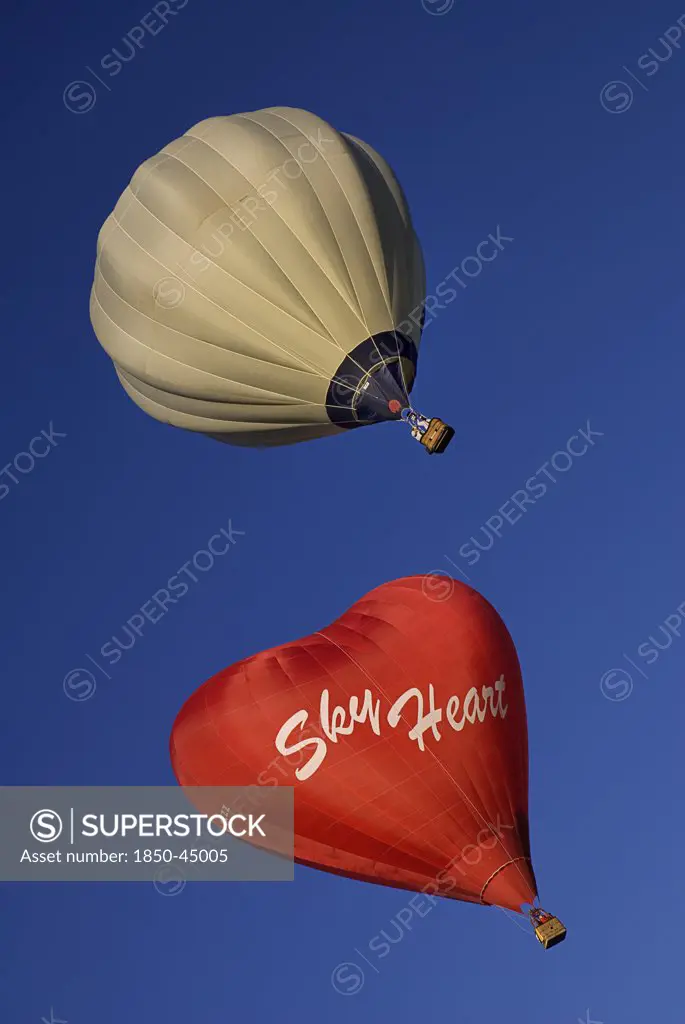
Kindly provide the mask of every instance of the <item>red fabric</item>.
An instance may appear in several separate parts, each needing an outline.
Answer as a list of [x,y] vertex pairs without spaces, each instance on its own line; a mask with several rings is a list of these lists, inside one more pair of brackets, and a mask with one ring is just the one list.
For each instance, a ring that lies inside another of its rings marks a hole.
[[[183,706],[172,729],[171,756],[176,777],[183,786],[283,785],[295,788],[295,853],[297,862],[357,879],[474,902],[493,904],[519,911],[537,895],[529,848],[527,727],[521,674],[514,645],[499,615],[476,591],[448,577],[414,576],[387,583],[370,592],[331,625],[303,639],[273,648],[224,669],[201,686]],[[408,735],[419,719],[417,696],[409,697],[394,728],[387,720],[392,705],[407,691],[417,687],[423,698],[423,715],[430,714],[429,685],[442,718],[422,733],[423,748]],[[280,754],[275,739],[286,721],[302,709],[308,716],[303,729],[296,724],[282,741],[282,750],[306,739],[310,743],[298,753]],[[350,728],[350,699],[355,696],[360,718],[366,693],[366,719],[330,740],[331,722]],[[326,750],[322,761],[309,777],[299,781],[294,772],[312,770],[312,757]],[[322,716],[322,692],[329,692],[329,713]]]

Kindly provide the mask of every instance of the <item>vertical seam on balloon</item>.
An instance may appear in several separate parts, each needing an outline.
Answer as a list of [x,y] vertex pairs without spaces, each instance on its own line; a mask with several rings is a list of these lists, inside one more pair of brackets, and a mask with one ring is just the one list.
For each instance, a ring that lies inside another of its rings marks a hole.
[[[296,358],[301,358],[294,353],[273,341],[245,323],[230,310],[220,304],[194,287],[195,283],[190,277],[192,288],[200,297],[230,316],[240,324],[252,330],[281,351]],[[273,308],[278,310],[277,305],[267,297],[257,291],[253,286],[242,281],[212,259],[208,259],[210,263],[234,282],[247,290]],[[156,255],[147,250],[143,244],[125,229],[122,222],[114,217],[114,212],[110,215],[119,229],[153,261],[170,274],[176,273]],[[166,231],[191,248],[190,243],[169,226],[159,219],[155,213],[139,199],[137,195],[133,194],[133,199]],[[300,320],[287,311],[282,309],[278,311],[295,322],[298,327],[308,330],[323,342],[330,344],[342,351],[334,339],[325,337],[317,332],[309,325]],[[328,376],[325,371],[319,370],[324,377]],[[182,166],[187,167],[182,161],[178,161]],[[185,274],[184,268],[179,268]]]
[[[134,336],[117,322],[104,307],[97,293],[93,291],[93,299],[97,304],[102,313],[118,330],[145,349],[181,366],[187,367],[218,380],[236,384],[275,397],[289,399],[299,404],[318,407],[318,403],[305,401],[294,396],[268,390],[258,385],[241,382],[206,369],[196,367],[149,345]],[[196,338],[155,320],[123,299],[101,273],[101,279],[117,298],[143,317],[155,325],[160,326],[182,337],[208,345],[230,355],[236,354],[207,339]],[[258,359],[253,356],[246,356],[242,353],[237,353],[245,358],[264,363],[268,365],[265,360]],[[210,402],[218,400],[197,397],[196,400]],[[155,385],[156,390],[163,391],[165,390]],[[294,369],[283,365],[282,369]],[[231,402],[226,404],[242,404],[235,402]],[[294,372],[306,372],[300,370]]]
[[[198,338],[187,334],[175,328],[156,320],[143,311],[134,306],[109,283],[101,267],[95,269],[100,278],[120,301],[131,309],[136,313],[148,320],[155,325],[171,331],[194,342],[199,342],[213,347],[222,348],[214,343],[202,338]],[[228,310],[220,306],[207,296],[197,291],[198,295],[223,312],[226,313],[243,326],[248,327],[249,330],[288,355],[300,360],[308,370],[313,370],[318,377],[325,381],[329,381],[330,377],[328,373],[317,367],[307,364],[304,359],[286,349],[282,348],[254,328],[250,327]],[[114,321],[104,308],[94,288],[93,296],[99,307],[107,318],[124,334],[130,337],[141,346],[182,366],[190,366],[173,356],[147,345],[138,338],[132,335]],[[170,269],[164,265],[160,263],[158,259],[147,251],[138,241],[121,228],[122,232],[128,237],[153,260],[158,263],[165,271]],[[306,403],[294,396],[286,396],[303,405],[310,404],[315,407],[325,409],[325,404],[321,403]],[[210,373],[211,371],[205,370],[201,371],[217,377],[218,380],[226,379]],[[289,369],[297,369],[286,364],[282,368]],[[256,358],[248,355],[246,358]],[[338,406],[338,408],[346,408],[343,406]],[[226,349],[229,354],[231,349]],[[243,353],[237,353],[241,355],[246,355]],[[288,315],[284,310],[284,315]],[[326,425],[322,420],[322,425]],[[353,419],[348,422],[354,422]]]
[[[391,588],[404,590],[414,594],[418,588],[418,583],[426,577],[416,576],[411,576],[392,581]],[[469,592],[472,601],[483,606],[488,610],[488,614],[498,614],[491,604],[481,595],[471,587],[462,583],[458,584]],[[512,795],[512,789],[508,781],[508,777],[504,775],[504,793],[507,801],[509,814],[514,821],[516,817]],[[495,796],[495,801],[499,813],[503,810],[499,799]],[[479,639],[479,655],[483,658],[483,646]],[[458,582],[445,574],[446,578],[454,584]],[[524,778],[525,792],[527,792],[527,779]],[[514,648],[514,654],[518,665],[518,659]],[[396,586],[404,582],[405,586]],[[405,585],[414,582],[413,586]],[[525,704],[522,709],[525,715]],[[513,643],[510,637],[508,643]]]
[[[338,252],[345,269],[348,281],[351,287],[358,304],[358,297],[351,272],[340,246],[336,235],[326,211],[321,203],[311,180],[306,174],[301,162],[296,158],[280,136],[260,122],[244,114],[238,115],[256,126],[272,138],[291,158],[296,159],[303,172],[303,176],[307,182],[318,201],[338,248]],[[324,269],[315,259],[296,235],[296,236],[312,260],[319,268],[333,288],[345,303],[350,311],[358,318],[365,328],[363,317],[359,315],[361,307],[357,310],[349,303],[348,299],[340,290]],[[319,153],[319,155],[323,155],[311,140],[309,136],[305,134],[303,130],[282,115],[271,111],[271,116],[278,117],[297,132],[300,136],[308,141]],[[281,220],[289,230],[293,231],[281,216]],[[335,129],[330,129],[335,132]]]
[[[250,235],[278,268],[308,307],[328,337],[325,339],[334,345],[343,353],[342,349],[324,322],[307,301],[295,284],[273,254],[255,234]],[[251,190],[258,191],[259,186],[255,186],[231,160],[209,143],[205,138],[199,141],[223,160],[238,174],[242,177]],[[305,256],[309,256],[341,298],[345,299],[323,269],[313,258],[302,241],[282,217],[278,217],[280,221],[290,232],[300,245]],[[179,159],[179,162],[200,180],[214,193],[226,209],[231,209],[226,200],[193,166]],[[221,270],[225,269],[210,261]],[[274,210],[273,206],[269,204],[269,209]],[[260,296],[267,301],[265,296]],[[290,152],[286,147],[286,152]]]
[[485,903],[483,897],[487,888],[491,883],[503,870],[519,861],[529,862],[529,858],[525,856],[520,856],[515,858],[512,858],[504,864],[497,868],[489,877],[481,889],[480,898],[482,903]]
[[[353,289],[359,310],[355,310],[326,271],[307,248],[293,229],[277,211],[274,204],[270,205],[270,209],[297,240],[302,247],[303,251],[317,267],[353,315],[357,317],[367,334],[369,329],[364,317],[351,273],[337,237],[324,206],[313,183],[300,163],[303,175],[317,201],[338,248],[339,253],[346,270],[348,278]],[[290,158],[294,158],[292,152],[278,136],[264,125],[246,115],[239,115],[245,119],[256,125],[274,139],[277,144],[287,153]],[[320,320],[308,301],[291,280],[291,282],[316,318]],[[285,118],[280,117],[303,137],[312,142],[300,129]],[[334,337],[332,332],[328,331],[331,339],[337,346],[342,355],[349,356]],[[273,255],[263,246],[265,250],[285,275],[285,272]],[[328,166],[324,158],[324,163]]]
[[[370,337],[381,361],[383,365],[387,365],[385,358],[380,351],[375,339],[371,333],[363,311],[357,290],[354,284],[354,280],[343,252],[339,240],[331,222],[325,207],[314,184],[300,163],[303,172],[303,176],[307,182],[313,195],[318,203],[321,211],[328,224],[332,235],[336,243],[340,257],[344,265],[357,302],[358,310],[355,310],[342,293],[335,287],[334,283],[323,268],[315,259],[312,253],[307,253],[310,257],[329,281],[353,315],[357,317],[368,337]],[[259,123],[249,118],[245,118],[255,124],[274,138],[277,143],[293,158],[292,152],[285,145],[282,140],[267,128]],[[348,205],[354,216],[351,205],[337,178],[333,173],[329,163],[325,159],[322,153],[320,153],[325,164],[339,188],[340,192],[344,195]],[[360,236],[366,247],[368,255],[375,274],[375,267],[367,245],[356,218],[354,217]],[[293,230],[277,212],[274,205],[270,207],[274,213],[296,238],[297,236]],[[273,116],[280,116],[284,122],[292,127],[304,137],[311,141],[297,126],[280,115]],[[350,353],[347,353],[339,346],[341,353],[351,360],[364,373],[364,368],[352,357]],[[339,384],[342,383],[334,376],[331,380]],[[344,385],[353,391],[357,390],[353,388],[349,388],[349,385]],[[381,296],[385,299],[381,289]],[[394,326],[394,320],[390,314],[393,324]],[[307,302],[303,295],[303,300]],[[399,354],[399,344],[398,346],[398,356]]]
[[[232,311],[222,306],[209,296],[197,289],[191,277],[185,272],[184,268],[178,265],[179,269],[182,273],[186,281],[199,298],[208,303],[229,316],[236,322],[264,340],[268,344],[270,344],[279,351],[299,361],[310,370],[313,370],[322,380],[329,381],[334,380],[341,386],[354,392],[354,388],[342,381],[338,380],[335,374],[331,377],[330,373],[322,368],[308,362],[301,356],[287,348],[279,345],[272,339],[264,335],[260,331],[244,322]],[[117,225],[120,231],[136,245],[153,261],[170,274],[176,274],[176,271],[169,267],[164,263],[155,255],[151,253],[133,236],[124,228],[122,223],[114,217],[113,212],[111,216]],[[278,309],[272,301],[265,296],[256,291],[252,286],[241,281],[224,268],[219,265],[212,259],[208,260],[215,268],[235,282],[245,288],[266,303],[276,309]],[[351,358],[332,337],[327,338],[313,330],[309,325],[304,323],[285,310],[278,311],[293,320],[300,328],[304,328],[310,331],[317,337],[323,341],[334,346],[341,354]],[[161,226],[187,245],[191,245],[188,241],[160,220],[136,195],[132,193],[133,197],[146,212],[158,222]],[[159,323],[163,326],[168,326],[158,321],[139,310],[129,302],[110,284],[109,286],[119,299],[131,308],[143,315],[153,323]],[[209,344],[213,344],[202,338],[195,338],[173,328],[169,328],[184,336],[189,338],[193,341],[198,341]],[[282,271],[293,287],[298,293],[306,304],[307,301],[294,283],[287,276],[284,271]],[[107,281],[99,262],[99,257],[96,266],[96,268],[103,280]],[[257,242],[267,254],[273,259],[271,255],[255,235],[254,237]],[[326,403],[321,403],[318,407],[326,409]],[[179,160],[184,167],[188,167],[188,165]],[[168,159],[176,159],[172,155]],[[274,262],[282,269],[274,258]],[[338,408],[346,408],[343,406],[335,406]],[[358,363],[359,370],[363,369]],[[188,168],[194,173],[193,168]],[[294,236],[294,232],[289,228]],[[312,309],[312,313],[316,315]]]
[[[357,632],[358,635],[362,636],[366,639],[371,643],[373,643],[378,651],[383,654],[383,656],[389,659],[392,663],[397,664],[397,663],[391,654],[388,653],[384,648],[379,645],[377,641],[373,640],[365,634],[361,634],[351,626],[345,628],[348,628],[352,631]],[[468,834],[466,830],[463,825],[461,825],[459,821],[451,818],[452,823],[459,831],[463,833],[465,841],[468,837]],[[443,828],[442,831],[442,836],[446,843],[447,847],[451,849],[453,848],[454,840],[450,838]],[[448,814],[454,805],[453,803],[448,805],[443,805],[442,811],[431,820],[435,820],[437,818],[442,814],[447,812]],[[378,618],[376,621],[382,622],[384,625],[389,626],[396,632],[401,632],[397,627],[390,623],[386,620]],[[438,798],[439,794],[430,786],[426,782],[426,786],[428,790],[434,797]],[[444,767],[444,763],[433,752],[433,757],[440,765]],[[375,616],[371,616],[369,613],[359,612],[363,615],[368,615],[369,618],[375,618]],[[447,770],[446,773],[451,782],[453,781],[451,776]],[[407,834],[402,841],[407,838],[414,833],[407,833]],[[381,690],[387,701],[390,698]],[[409,680],[415,685],[413,678],[410,675]],[[401,758],[408,767],[412,767],[402,758]],[[423,773],[417,773],[413,773],[419,777]],[[404,667],[398,666],[399,667],[404,671]],[[396,846],[399,844],[393,844]],[[394,847],[390,847],[391,849]]]
[[[390,296],[386,293],[379,276],[378,270],[372,255],[369,244],[358,220],[351,202],[342,184],[333,170],[332,166],[324,159],[324,161],[344,198],[355,221],[359,235],[366,249],[368,256],[379,286],[379,291],[386,308],[393,332],[395,332],[395,318],[390,305]],[[395,334],[398,362],[402,379],[402,385],[407,403],[411,408],[411,404],[399,348],[399,342]],[[367,335],[371,336],[379,356],[384,366],[388,365],[386,358],[382,354],[371,333],[362,309],[362,314]],[[364,186],[370,206],[373,208],[367,184],[355,162],[355,169]],[[361,304],[357,295],[357,300],[361,308]]]
[[[344,197],[354,220],[360,237],[365,247],[378,284],[381,296],[386,307],[394,331],[395,325],[394,318],[389,302],[389,297],[385,293],[369,245],[346,192],[331,165],[322,153],[323,160],[340,192]],[[387,365],[385,358],[380,351],[371,333],[351,275],[339,241],[318,193],[309,176],[305,173],[304,175],[313,191],[335,238],[341,257],[344,262],[354,289],[364,328],[373,341],[379,356],[383,365]],[[401,362],[398,341],[397,346],[397,354],[403,381],[403,386],[408,405],[411,405]],[[359,170],[355,164],[355,171],[363,183],[370,205],[372,205],[366,184]],[[282,115],[276,115],[298,131],[302,134],[299,128]],[[340,133],[334,132],[341,138]]]
[[[426,749],[431,755],[448,777],[452,783],[462,796],[466,802],[470,804],[473,810],[486,826],[490,827],[488,822],[483,817],[477,807],[475,807],[470,799],[464,792],[459,784],[454,778],[442,761],[438,758],[430,747],[426,746]],[[388,702],[389,697],[380,684],[372,677],[368,673],[363,666],[359,665],[351,655],[324,633],[318,633],[317,635],[325,636],[326,639],[340,649],[349,659],[376,687],[381,693]],[[405,762],[410,769],[412,766]]]
[[[357,310],[339,290],[317,262],[318,266],[346,304],[348,308],[357,318],[368,334],[368,325],[365,319],[353,277],[334,228],[331,222],[326,209],[312,180],[307,174],[300,162],[304,177],[318,203],[322,213],[329,227],[338,249],[338,253],[346,271],[357,305]],[[266,126],[251,118],[245,117],[273,138],[289,156],[293,157],[291,150],[286,146],[282,139]],[[273,116],[278,117],[297,132],[301,136],[313,145],[311,138],[302,131],[297,125],[290,121],[281,114],[273,114]],[[344,193],[337,178],[332,172],[330,165],[326,160],[323,153],[315,147],[342,193]],[[330,126],[334,133],[339,136],[338,132]],[[373,261],[369,253],[370,262],[373,267]],[[312,260],[316,262],[312,256]]]
[[[509,852],[503,844],[501,839],[493,829],[491,823],[487,822],[478,809],[467,796],[444,764],[437,756],[431,748],[426,745],[426,750],[430,753],[443,770],[448,776],[455,787],[461,794],[464,799],[469,803],[476,814],[496,837],[497,841],[504,851],[507,856],[509,856]],[[380,684],[368,674],[364,668],[356,663],[349,653],[340,648],[343,652],[363,673],[366,677],[372,681],[387,700],[389,700],[388,696],[384,691]],[[334,643],[338,647],[334,640],[322,633],[316,634],[326,636],[330,643]],[[525,884],[525,878],[519,868],[518,869],[522,879]]]
[[[180,152],[184,149],[191,145],[192,142],[197,142],[197,141],[201,142],[206,145],[213,150],[218,153],[218,151],[213,148],[202,135],[203,134],[193,135],[186,133],[186,138],[187,136],[188,141],[184,143],[181,143],[176,153],[172,154],[163,152],[163,151],[159,154],[156,155],[160,158],[154,166],[155,168],[151,167],[146,177],[152,176],[153,170],[157,167],[159,163],[170,160],[176,160],[183,166],[187,168],[201,180],[213,191],[222,202],[225,202],[220,195],[206,182],[204,180],[196,171],[183,161],[179,157]],[[162,268],[166,270],[170,273],[172,273],[171,269],[164,264],[158,259],[150,253],[134,238],[124,229],[122,223],[118,219],[114,217],[114,212],[110,215],[113,223],[117,225],[121,231],[129,237],[136,244],[153,260],[159,264]],[[132,201],[136,201],[153,217],[167,230],[169,231],[182,241],[186,242],[186,244],[190,244],[186,240],[181,237],[183,236],[178,235],[169,228],[168,225],[164,225],[156,216],[152,211],[150,211],[148,207],[146,207],[138,197],[136,193],[134,193],[129,183],[129,185],[123,196],[130,195]],[[299,357],[294,353],[289,350],[277,345],[273,340],[262,335],[261,336],[261,332],[254,330],[254,333],[258,335],[264,339],[268,343],[272,344],[276,348],[285,353],[296,358],[299,358],[302,363],[303,361],[306,367],[308,364],[300,357]],[[229,312],[231,311],[226,310],[211,299],[207,296],[204,295],[195,289],[194,289],[201,298],[209,302],[214,305],[219,309],[227,313],[235,319],[239,323],[243,323],[233,314]],[[336,379],[335,376],[332,379],[327,372],[320,369],[314,366],[309,365],[308,368],[310,369],[314,369],[322,379],[327,380]],[[99,252],[96,261],[96,272],[99,271],[104,281],[104,275],[99,265],[100,261],[100,254]],[[210,262],[215,266],[221,271],[226,274],[234,280],[237,281],[237,279],[235,278],[226,271],[212,260]],[[258,124],[262,129],[268,131],[264,126],[259,125],[259,122],[255,122],[251,119],[249,117],[245,117],[246,120],[252,121],[252,123]],[[350,390],[354,390],[348,386],[348,385],[341,381],[336,380],[336,384],[337,383],[344,387],[348,387]],[[234,165],[221,154],[219,153],[218,155],[233,167]],[[133,309],[136,307],[131,306],[124,298],[123,296],[119,295],[119,298],[123,301]],[[316,191],[307,177],[307,180],[312,188],[312,190],[317,197],[318,201],[318,196]],[[295,128],[297,127],[286,120],[288,119],[282,118],[284,120],[293,127]],[[258,296],[267,302],[270,301],[263,296]],[[250,286],[246,285],[242,285],[250,290],[254,291],[254,289],[250,289]],[[155,323],[159,322],[151,318],[149,318],[151,322]],[[323,403],[320,407],[326,409],[326,403]],[[324,217],[325,215],[327,220],[328,218],[322,206],[323,213],[324,211]],[[240,174],[243,172],[238,171],[238,169],[234,167],[234,169]],[[342,409],[346,407],[340,406],[335,406]],[[363,234],[362,233],[362,237],[366,245],[366,243]],[[192,339],[197,340],[203,341],[206,339]],[[323,270],[323,268],[321,268],[326,277],[328,277]],[[282,145],[281,140],[276,140]],[[115,289],[111,289],[117,294],[118,294]],[[286,315],[290,316],[291,315],[282,311]],[[400,365],[401,372],[403,372],[402,366]],[[293,283],[293,285],[299,293],[299,291]],[[368,326],[365,325],[365,329],[368,330]],[[180,143],[180,140],[173,140],[175,141]],[[344,351],[337,346],[341,352]],[[298,324],[301,321],[298,321],[294,318]],[[354,419],[349,422],[356,422]],[[243,326],[247,327],[247,324],[243,324]],[[290,152],[285,146],[287,152]],[[293,235],[292,229],[289,229]],[[305,302],[304,298],[305,297],[301,296]],[[248,329],[253,330],[253,327]],[[379,350],[379,357],[381,354]],[[300,134],[304,134],[301,131]],[[333,232],[333,233],[335,237],[335,232]],[[348,277],[349,275],[349,269],[348,271]],[[237,282],[241,284],[243,282]],[[269,303],[269,304],[273,305],[273,303]],[[308,326],[307,324],[302,326]],[[177,333],[183,333],[182,331]],[[357,362],[354,359],[353,362]],[[179,365],[185,365],[184,363]],[[332,227],[331,225],[331,230],[333,230]],[[99,248],[102,249],[101,245]],[[258,293],[255,292],[255,294],[260,294]],[[322,340],[327,340],[325,339],[322,338]],[[236,115],[237,117],[241,115]],[[124,206],[126,205],[124,201]],[[268,254],[268,250],[264,249],[266,250]],[[321,204],[319,199],[320,206]],[[333,340],[335,345],[334,338]],[[249,179],[245,179],[246,181]],[[314,312],[312,309],[312,313]],[[381,355],[381,359],[383,358]],[[289,227],[288,225],[285,226]],[[188,337],[190,336],[185,335]],[[362,369],[361,367],[358,368]],[[408,392],[407,397],[408,399]],[[348,202],[349,205],[349,199]],[[398,349],[399,352],[399,346]],[[406,392],[406,386],[405,389]],[[298,130],[300,129],[295,129]],[[250,186],[253,187],[255,186]],[[129,204],[130,206],[130,201]],[[356,222],[356,217],[355,220]],[[330,220],[329,223],[330,225]],[[368,245],[367,248],[368,250]],[[312,328],[307,328],[310,329]],[[315,333],[317,332],[312,332]],[[168,357],[171,358],[173,357]],[[314,404],[316,403],[311,403]]]
[[[336,643],[324,634],[318,632],[312,635],[320,636],[339,650],[348,661],[352,661],[351,657]],[[377,835],[373,837],[375,842],[381,844],[385,853],[395,848],[396,844],[388,844],[387,839]],[[352,745],[351,741],[346,738],[342,749],[350,750],[349,759],[359,756],[363,751],[355,750]],[[398,752],[399,759],[411,770],[413,775],[418,774],[413,771],[412,766],[406,761],[402,754]],[[351,696],[340,679],[336,679],[335,681],[346,694],[349,698]],[[421,861],[421,857],[406,851],[402,855]],[[346,819],[336,819],[335,823],[344,824]],[[355,831],[355,826],[349,823],[345,826]],[[322,666],[329,676],[329,678],[333,679],[329,671]],[[321,661],[317,663],[321,665]],[[316,656],[313,655],[317,661]],[[370,747],[365,749],[372,749]],[[343,759],[347,760],[348,758]]]
[[[386,310],[392,326],[393,334],[395,330],[395,318],[390,305],[390,297],[383,287],[376,264],[373,258],[369,244],[355,213],[353,206],[342,184],[335,173],[332,167],[324,157],[324,161],[344,198],[357,227],[359,234],[366,249],[378,283],[381,296],[386,306]],[[395,334],[398,361],[402,378],[402,384],[408,406],[411,407],[411,402],[399,350],[399,342]],[[354,160],[356,172],[363,183],[368,198],[369,204],[372,208],[371,197],[365,179]],[[385,358],[373,339],[384,366],[387,365]],[[370,335],[369,328],[364,316],[365,328]],[[347,147],[349,143],[346,139],[343,146]]]
[[[386,161],[367,144],[353,136],[345,133],[341,135],[347,143],[351,142],[354,150],[358,149],[373,167],[383,183],[387,180],[383,170],[375,158],[385,162],[399,192],[402,203],[402,208],[391,188],[387,189],[388,201],[394,208],[397,220],[401,227],[397,234],[398,243],[395,248],[395,252],[403,256],[404,271],[403,276],[407,279],[416,280],[414,258],[421,249],[419,241],[414,228],[407,198],[404,193],[399,181]],[[395,298],[394,287],[397,281],[393,280],[387,284],[393,289],[390,298],[393,303]],[[421,302],[425,301],[425,279],[422,288]],[[407,217],[407,224],[403,215],[403,207]],[[406,244],[406,235],[408,235],[410,244]]]

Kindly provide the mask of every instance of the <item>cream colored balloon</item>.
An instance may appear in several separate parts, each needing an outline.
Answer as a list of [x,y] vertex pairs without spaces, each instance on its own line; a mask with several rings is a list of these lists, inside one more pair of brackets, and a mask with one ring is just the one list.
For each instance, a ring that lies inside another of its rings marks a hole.
[[[414,380],[425,282],[423,258],[403,193],[388,164],[364,142],[336,131],[317,116],[299,109],[279,107],[202,121],[140,166],[100,231],[91,305],[92,325],[129,396],[153,418],[234,444],[255,446],[284,444],[339,433],[365,420],[363,397],[370,381],[394,375],[404,407]],[[385,410],[379,418],[397,418]]]

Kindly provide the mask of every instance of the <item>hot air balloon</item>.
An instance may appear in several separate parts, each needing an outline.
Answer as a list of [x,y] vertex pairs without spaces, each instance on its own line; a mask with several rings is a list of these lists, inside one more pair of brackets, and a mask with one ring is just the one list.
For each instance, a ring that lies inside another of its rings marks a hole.
[[113,362],[121,384],[136,404],[155,419],[232,444],[254,447],[286,445],[388,420],[404,420],[428,453],[442,453],[455,432],[438,418],[424,417],[413,408],[409,397],[414,382],[424,317],[425,276],[423,258],[404,194],[389,165],[369,145],[303,110],[279,107],[202,121],[140,166],[99,233],[90,315],[96,335]]
[[537,936],[546,948],[563,940],[567,931],[557,918],[535,906],[537,891],[529,843],[527,726],[522,680],[515,647],[500,616],[478,592],[444,575],[401,578],[372,590],[331,625],[308,636],[245,659],[214,675],[187,700],[174,723],[170,744],[172,767],[181,786],[294,786],[295,801],[295,858],[298,863],[358,880],[521,912],[528,905]]

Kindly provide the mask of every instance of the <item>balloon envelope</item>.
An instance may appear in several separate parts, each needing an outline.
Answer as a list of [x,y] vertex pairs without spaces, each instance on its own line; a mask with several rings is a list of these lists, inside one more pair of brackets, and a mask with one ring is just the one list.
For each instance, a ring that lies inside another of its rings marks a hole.
[[518,911],[537,896],[529,846],[527,729],[522,681],[515,647],[498,613],[476,591],[447,577],[415,576],[387,583],[370,592],[331,625],[303,639],[268,650],[230,666],[207,681],[184,705],[174,724],[170,746],[174,773],[182,786],[285,785],[295,788],[295,853],[297,862],[356,879],[467,901],[498,905]]
[[413,385],[420,343],[425,283],[423,258],[403,192],[387,162],[367,144],[303,110],[277,107],[254,112],[204,120],[141,165],[101,230],[91,300],[91,320],[98,339],[113,360],[120,381],[131,398],[153,418],[234,444],[253,446],[281,445],[337,433],[384,419],[398,419]]

